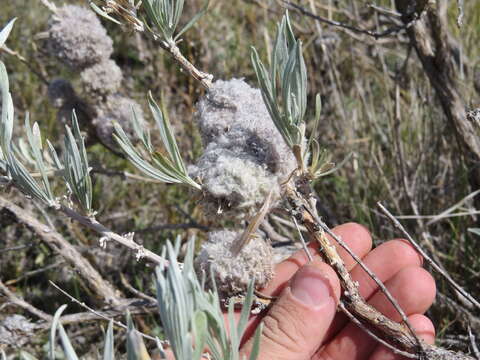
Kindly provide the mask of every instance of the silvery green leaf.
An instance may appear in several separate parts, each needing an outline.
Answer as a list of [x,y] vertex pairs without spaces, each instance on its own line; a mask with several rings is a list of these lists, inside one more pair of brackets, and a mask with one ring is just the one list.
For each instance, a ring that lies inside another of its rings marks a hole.
[[103,360],[114,360],[114,346],[113,325],[113,320],[110,320],[105,338],[105,343],[104,347]]
[[257,328],[254,335],[252,348],[250,353],[249,360],[256,360],[258,357],[260,348],[260,344],[261,334],[263,330],[263,323],[261,323]]
[[0,47],[2,47],[6,41],[9,36],[14,24],[16,20],[16,18],[15,18],[11,20],[10,20],[8,24],[0,31]]
[[2,109],[0,127],[0,138],[1,144],[0,144],[5,155],[9,146],[11,142],[13,129],[13,122],[14,114],[13,103],[9,89],[9,84],[8,75],[4,64],[0,60],[0,88],[2,96]]
[[167,258],[170,262],[168,268],[163,271],[157,267],[156,272],[157,297],[159,312],[166,338],[170,343],[176,359],[191,359],[193,355],[192,322],[195,312],[195,301],[192,291],[192,280],[196,279],[193,267],[193,260],[186,260],[181,270],[177,260],[178,253],[176,253],[174,248],[169,241],[166,246],[167,250]]
[[36,198],[40,200],[49,206],[55,206],[55,200],[48,195],[37,183],[28,171],[14,155],[12,151],[9,151],[6,156],[7,168],[11,178],[20,191],[22,191],[25,195]]
[[19,354],[20,359],[23,360],[37,360],[37,358],[31,354],[24,350],[21,350]]
[[27,136],[33,156],[35,161],[36,167],[40,173],[42,178],[43,186],[48,197],[53,201],[54,199],[53,193],[52,193],[43,158],[42,149],[42,141],[40,131],[37,123],[34,123],[33,128],[30,127],[29,115],[27,112],[25,120],[25,128]]
[[145,0],[143,3],[148,18],[158,27],[162,34],[166,42],[173,42],[173,36],[183,10],[184,2],[183,0]]
[[65,148],[64,161],[64,178],[66,181],[69,189],[81,206],[85,212],[89,215],[93,214],[92,207],[92,184],[89,172],[90,172],[84,141],[79,128],[78,120],[74,111],[72,114],[72,124],[73,128],[66,126]]
[[127,360],[151,360],[151,359],[147,351],[146,347],[140,334],[135,328],[130,314],[127,310]]
[[78,360],[78,357],[74,350],[74,349],[66,332],[63,326],[59,322],[58,326],[63,349],[65,356],[67,360]]
[[335,172],[339,169],[344,166],[347,161],[353,156],[353,152],[351,152],[337,165],[332,164],[333,166],[329,169],[325,171],[321,171],[321,169],[314,174],[315,176],[315,178],[323,177],[331,174]]
[[157,104],[153,99],[152,95],[149,93],[148,99],[150,108],[158,128],[162,142],[166,151],[166,154],[155,151],[150,141],[150,135],[147,131],[143,129],[143,124],[136,118],[135,113],[132,120],[134,131],[141,140],[143,146],[150,156],[148,160],[137,150],[119,124],[114,123],[115,133],[114,137],[123,151],[131,162],[135,166],[146,175],[160,181],[170,183],[179,183],[191,186],[196,189],[200,190],[201,186],[194,181],[188,174],[187,170],[179,151],[170,123],[166,114]]
[[141,140],[143,145],[148,152],[150,153],[154,152],[153,145],[152,147],[151,140],[150,131],[146,128],[142,118],[139,118],[134,109],[133,107],[132,110],[132,126],[136,136]]
[[106,12],[97,6],[93,1],[89,1],[89,3],[92,9],[99,15],[119,25],[122,23],[112,17]]
[[146,175],[152,178],[163,182],[170,183],[180,183],[180,181],[169,173],[163,172],[153,166],[146,160],[142,156],[135,148],[126,135],[121,126],[116,123],[115,122],[114,126],[116,133],[114,137],[119,145],[130,161],[134,166]]
[[162,111],[154,100],[150,91],[148,97],[149,105],[150,109],[153,115],[160,133],[161,138],[164,145],[170,157],[178,169],[186,173],[186,168],[181,157],[170,123],[166,114],[163,110]]
[[207,0],[205,4],[201,10],[196,14],[194,16],[176,35],[174,38],[174,40],[176,43],[182,34],[183,34],[193,26],[206,12],[208,8],[209,2],[209,0]]
[[194,316],[193,321],[193,332],[195,340],[195,348],[192,360],[201,360],[204,349],[206,343],[208,327],[208,322],[206,314],[202,310],[197,310]]
[[[277,103],[276,94],[276,86],[272,85],[272,81],[255,48],[252,47],[251,59],[257,78],[259,82],[263,100],[272,119],[275,125],[282,135],[286,143],[291,147],[294,146],[289,132],[286,126]],[[273,78],[273,83],[275,82],[275,78]]]
[[272,52],[269,71],[261,61],[256,50],[252,49],[251,57],[253,66],[259,82],[264,102],[274,123],[286,142],[292,149],[296,146],[303,148],[304,138],[304,119],[307,102],[307,80],[306,67],[303,59],[301,42],[295,39],[287,12],[278,27]]
[[48,148],[49,148],[50,156],[52,157],[54,166],[59,170],[63,169],[63,166],[60,161],[57,153],[55,149],[49,140],[46,140]]
[[315,100],[315,117],[313,127],[312,127],[309,139],[307,143],[306,149],[310,152],[312,142],[317,134],[317,131],[319,123],[322,105],[321,103],[321,99],[320,94],[317,94]]
[[476,235],[479,235],[480,237],[480,228],[468,228],[468,231]]
[[55,352],[56,334],[60,316],[66,308],[68,306],[65,304],[61,306],[60,306],[56,312],[55,313],[52,322],[50,330],[49,345],[49,359],[51,360],[55,360]]
[[249,284],[247,290],[243,304],[242,310],[240,316],[240,318],[237,325],[237,330],[238,334],[243,334],[246,328],[250,314],[250,310],[253,303],[253,299],[255,287],[254,284],[256,279],[252,279]]
[[3,349],[0,349],[1,353],[1,359],[3,360],[7,360],[7,358],[5,353]]

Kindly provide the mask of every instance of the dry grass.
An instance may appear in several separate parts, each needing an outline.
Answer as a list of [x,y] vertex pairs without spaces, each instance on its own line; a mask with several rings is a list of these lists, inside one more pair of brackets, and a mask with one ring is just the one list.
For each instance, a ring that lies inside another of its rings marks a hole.
[[[330,152],[332,161],[338,162],[353,151],[355,156],[338,172],[317,182],[315,188],[320,198],[325,219],[331,225],[351,221],[362,223],[371,229],[376,243],[398,236],[389,222],[377,212],[376,202],[380,201],[397,215],[437,215],[475,190],[456,137],[445,117],[418,59],[413,53],[407,61],[409,47],[405,34],[377,40],[365,35],[354,35],[338,29],[316,24],[310,19],[294,14],[293,21],[305,44],[305,56],[309,72],[310,100],[319,91],[323,101],[322,117],[317,139]],[[250,44],[262,49],[282,11],[272,0],[266,8],[253,2],[212,0],[209,12],[194,29],[186,34],[181,51],[201,69],[211,72],[218,78],[244,77],[254,84],[254,74],[249,60]],[[114,24],[106,24],[115,42],[114,58],[124,71],[126,80],[124,91],[143,105],[147,89],[158,95],[163,92],[184,156],[191,161],[201,153],[201,143],[193,121],[194,106],[202,91],[193,81],[177,71],[167,56],[149,41],[120,31]],[[203,218],[196,200],[185,189],[173,186],[148,184],[99,175],[95,179],[95,199],[100,221],[121,232],[162,224],[186,223],[190,221],[178,208],[189,214],[199,223],[210,227],[211,219]],[[479,225],[477,215],[444,218],[430,225],[425,218],[405,219],[403,223],[428,251],[432,252],[454,278],[474,295],[480,294],[479,237],[466,230]],[[20,17],[8,45],[30,60],[32,66],[45,73],[48,78],[75,77],[42,51],[41,43],[34,35],[44,30],[48,12],[38,1],[16,0],[2,5],[0,24],[15,16]],[[54,111],[46,99],[46,88],[27,68],[12,57],[0,54],[10,73],[15,105],[20,119],[29,110],[48,138],[60,141],[61,135]],[[46,248],[38,244],[28,229],[16,224],[7,224],[8,219],[0,213],[2,247],[35,243],[33,247],[0,254],[0,276],[5,281],[57,261]],[[480,2],[465,1],[465,25],[459,30],[455,25],[455,5],[450,12],[450,29],[466,59],[461,89],[465,103],[472,107],[479,107],[480,99],[473,86],[473,75],[480,50]],[[49,271],[17,283],[16,290],[41,308],[50,313],[63,301],[48,290],[46,280],[60,278],[74,295],[89,300],[78,282],[66,271]],[[355,2],[345,0],[335,1],[317,1],[320,15],[367,27],[376,24],[374,12]],[[436,324],[441,341],[447,341],[452,334],[465,333],[465,320],[440,300],[430,313]],[[83,247],[96,247],[96,237],[78,226],[53,215],[52,219],[63,234],[73,243]],[[127,163],[97,145],[90,149],[92,163],[114,170],[134,170]],[[122,271],[129,274],[133,284],[141,289],[149,289],[149,275],[144,266],[131,261],[121,261]],[[142,233],[144,244],[155,252],[165,239],[175,235],[203,234],[200,230],[176,231],[168,230]],[[454,212],[474,211],[480,202],[473,200],[464,204]],[[457,297],[439,279],[438,290],[458,303]],[[187,13],[201,7],[203,0],[188,1]],[[13,190],[7,196],[30,208]],[[104,275],[118,283],[112,267]],[[45,307],[45,296],[52,296],[52,301]],[[390,1],[383,0],[377,5],[390,6]],[[464,349],[465,342],[456,345]]]

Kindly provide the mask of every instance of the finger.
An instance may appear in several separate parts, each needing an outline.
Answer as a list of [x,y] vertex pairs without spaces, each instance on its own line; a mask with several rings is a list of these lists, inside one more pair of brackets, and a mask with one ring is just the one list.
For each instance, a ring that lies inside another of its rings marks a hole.
[[[368,269],[378,277],[382,281],[387,281],[404,268],[415,266],[419,267],[423,264],[423,259],[411,245],[406,240],[400,239],[395,239],[382,244],[370,252],[363,260]],[[358,282],[360,294],[363,298],[368,299],[378,290],[378,284],[357,264],[350,273],[353,280]]]
[[[300,360],[310,358],[320,344],[336,312],[336,307],[340,294],[340,286],[338,278],[332,268],[318,260],[302,267],[296,274],[289,285],[285,289],[262,321],[264,327],[261,335],[259,360],[281,359]],[[242,355],[246,355],[251,351],[252,339],[241,350]]]
[[[387,288],[407,315],[420,314],[426,311],[432,305],[435,295],[435,283],[431,275],[424,269],[417,267],[410,267],[403,269],[390,280],[386,284]],[[324,347],[323,354],[335,359],[366,359],[375,348],[377,344],[369,335],[362,331],[353,323],[349,323],[333,340]],[[380,290],[369,299],[370,304],[386,316],[396,321],[400,321],[401,316]]]
[[[420,314],[416,314],[408,317],[409,320],[416,332],[418,336],[422,339],[428,344],[433,344],[435,340],[435,330],[433,325],[431,321],[425,316]],[[382,345],[378,345],[368,360],[407,360],[407,357],[402,356],[394,353],[386,347]]]
[[[422,262],[422,258],[418,254],[414,248],[405,240],[391,240],[380,245],[363,258],[363,262],[377,277],[380,281],[384,283],[389,280],[402,269],[414,266],[420,266]],[[378,286],[370,276],[357,264],[350,273],[353,281],[359,282],[359,292],[362,297],[367,300],[378,290]],[[349,321],[345,315],[339,314],[335,319],[330,330],[325,340],[330,341]]]
[[[341,237],[354,253],[361,258],[367,254],[370,250],[372,245],[372,240],[369,232],[364,226],[354,223],[347,223],[337,226],[332,230],[336,235]],[[286,285],[291,277],[304,265],[308,262],[307,256],[303,250],[298,250],[293,256],[276,266],[275,273],[275,278],[261,292],[268,295],[278,295]],[[349,270],[354,267],[355,262],[351,256],[347,254],[345,250],[329,237],[336,247]],[[314,259],[320,259],[318,252],[318,245],[311,243],[308,247]]]

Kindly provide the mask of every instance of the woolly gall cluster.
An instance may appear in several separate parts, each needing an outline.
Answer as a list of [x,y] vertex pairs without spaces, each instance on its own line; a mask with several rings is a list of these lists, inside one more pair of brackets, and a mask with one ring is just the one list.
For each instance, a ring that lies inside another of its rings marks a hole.
[[89,136],[88,143],[93,143],[94,138],[114,152],[118,152],[118,147],[112,136],[113,132],[113,122],[117,121],[129,134],[130,124],[130,117],[134,108],[138,117],[143,117],[143,113],[138,103],[118,93],[120,88],[123,75],[121,70],[114,61],[109,58],[113,52],[112,41],[93,11],[80,6],[74,5],[66,5],[61,7],[53,14],[49,24],[47,47],[55,57],[73,69],[81,71],[80,76],[84,91],[82,98],[78,97],[69,81],[61,79],[53,80],[49,85],[48,94],[53,105],[59,108],[58,117],[61,122],[67,122],[71,117],[71,112],[75,110],[82,126],[87,126]]
[[54,55],[60,60],[73,69],[83,69],[110,57],[113,51],[112,40],[107,34],[96,15],[88,9],[74,5],[66,5],[59,8],[57,12],[50,18],[47,45],[50,53]]
[[261,205],[271,190],[277,198],[280,193],[280,183],[295,169],[295,159],[272,121],[264,104],[260,91],[252,88],[241,79],[234,79],[227,81],[216,81],[207,96],[199,102],[197,118],[205,147],[205,151],[191,171],[192,175],[201,179],[205,193],[204,205],[207,211],[215,211],[219,209],[228,215],[239,216],[253,212]]
[[[212,286],[211,282],[214,281],[220,293],[229,296],[233,294],[244,293],[251,279],[255,278],[255,283],[257,287],[261,287],[267,284],[274,276],[274,269],[272,247],[258,234],[243,248],[237,257],[233,256],[231,249],[236,240],[241,236],[241,232],[225,230],[209,232],[208,241],[202,244],[202,248],[195,260],[195,265],[198,273],[204,273],[207,277],[208,285]],[[209,278],[211,273],[213,273],[214,279]]]

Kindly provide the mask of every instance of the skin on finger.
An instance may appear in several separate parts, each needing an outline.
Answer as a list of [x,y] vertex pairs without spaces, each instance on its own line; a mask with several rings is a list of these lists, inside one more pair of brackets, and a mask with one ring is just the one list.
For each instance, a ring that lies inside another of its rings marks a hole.
[[[298,270],[308,262],[308,258],[303,249],[298,251],[291,257],[276,266],[275,271],[275,277],[261,292],[266,295],[277,296],[285,288],[292,277]],[[332,231],[343,239],[350,248],[358,257],[363,258],[371,250],[372,240],[370,233],[364,226],[354,223],[347,223],[335,227]],[[245,332],[244,341],[250,338],[266,313],[259,314],[261,315],[251,317],[248,324]],[[336,245],[339,252],[342,256],[348,269],[352,269],[356,264],[355,260],[342,249],[339,249],[337,243],[333,241]],[[309,250],[315,262],[321,259],[318,253],[318,246],[315,244],[309,244]]]
[[[416,314],[408,317],[409,320],[416,332],[418,336],[422,339],[428,344],[434,344],[435,338],[435,330],[433,325],[431,321],[425,316],[420,314]],[[386,347],[382,345],[377,345],[369,360],[407,360],[408,358],[394,353]]]
[[[284,359],[294,360],[309,359],[321,343],[323,336],[326,332],[336,312],[336,307],[340,294],[340,284],[337,276],[331,267],[320,261],[315,261],[305,266],[297,272],[289,286],[285,288],[280,296],[263,320],[264,327],[261,336],[259,360],[275,359],[279,360]],[[242,349],[243,356],[251,352],[252,340],[249,340]]]
[[[364,264],[384,283],[388,281],[404,268],[419,266],[422,264],[422,259],[411,245],[407,241],[397,239],[383,243],[366,255],[363,259]],[[350,273],[353,281],[359,282],[359,290],[360,294],[363,298],[368,300],[378,289],[378,285],[374,281],[359,265],[356,265]],[[344,328],[349,322],[348,318],[343,314],[339,314],[333,323],[329,331],[326,341],[330,340]]]
[[[407,315],[418,314],[424,313],[431,305],[434,299],[436,290],[434,281],[431,275],[425,270],[419,267],[411,267],[403,269],[389,281],[386,284],[387,288]],[[373,352],[377,344],[369,335],[362,331],[353,323],[349,323],[331,342],[326,345],[315,359],[320,359],[329,358],[350,360],[365,359]],[[369,304],[376,308],[386,316],[396,321],[400,321],[401,317],[390,303],[382,292],[379,291],[369,300]]]
[[[304,265],[308,262],[307,256],[303,250],[298,250],[293,256],[276,266],[275,273],[275,277],[261,292],[267,295],[278,295],[286,285],[292,276]],[[370,251],[372,244],[371,236],[367,229],[363,226],[355,223],[347,223],[337,226],[332,230],[336,235],[341,237],[343,240],[358,257],[362,258]],[[333,240],[329,237],[336,247],[348,270],[352,269],[356,263],[354,259],[342,248]],[[318,252],[318,245],[312,243],[307,246],[315,261],[321,258]]]

